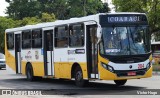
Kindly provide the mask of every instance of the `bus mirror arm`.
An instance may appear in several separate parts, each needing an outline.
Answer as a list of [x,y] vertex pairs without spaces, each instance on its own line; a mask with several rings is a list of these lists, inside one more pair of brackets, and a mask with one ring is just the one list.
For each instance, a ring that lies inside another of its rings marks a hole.
[[102,32],[101,25],[98,24],[97,31],[97,39],[98,37],[97,45],[101,40]]

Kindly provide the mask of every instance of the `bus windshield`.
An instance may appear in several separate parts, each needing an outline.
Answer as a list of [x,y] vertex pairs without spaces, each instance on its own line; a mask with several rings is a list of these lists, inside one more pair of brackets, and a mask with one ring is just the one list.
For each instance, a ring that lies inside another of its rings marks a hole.
[[101,54],[110,55],[130,55],[147,54],[149,51],[150,53],[150,41],[148,26],[128,26],[118,27],[114,26],[116,27],[102,27],[102,41],[100,45],[101,53]]

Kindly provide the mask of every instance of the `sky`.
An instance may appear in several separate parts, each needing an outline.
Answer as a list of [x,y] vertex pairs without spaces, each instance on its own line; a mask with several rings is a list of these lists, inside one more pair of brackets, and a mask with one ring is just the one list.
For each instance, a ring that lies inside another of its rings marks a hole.
[[10,5],[6,2],[4,1],[6,0],[0,0],[0,7],[1,5],[0,10],[0,16],[6,16],[5,11],[6,7]]
[[[1,4],[0,11],[0,16],[7,16],[5,13],[6,7],[10,5],[6,2],[4,1],[6,0],[0,0],[0,6]],[[113,6],[114,7],[111,2],[113,0],[103,0],[101,1],[105,1],[109,3],[109,7],[111,8],[111,12],[114,12]]]

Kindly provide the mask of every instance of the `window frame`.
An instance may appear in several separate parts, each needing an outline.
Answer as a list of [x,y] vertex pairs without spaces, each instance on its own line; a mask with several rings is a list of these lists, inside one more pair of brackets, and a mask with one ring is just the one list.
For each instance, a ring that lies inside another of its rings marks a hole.
[[[42,29],[40,28],[38,29],[32,29],[31,34],[31,48],[34,49],[39,49],[40,47],[40,49],[44,46],[42,44],[43,44],[42,40],[43,42],[42,38],[43,34],[42,36]],[[40,39],[41,40],[41,46],[39,47],[33,47],[33,41],[36,39]],[[34,32],[33,34],[34,31],[40,31],[40,37],[38,38],[34,38],[33,36]]]
[[[6,33],[6,39],[7,49],[10,50],[14,50],[15,46],[15,39],[14,32],[8,32],[10,33]],[[9,35],[12,34],[13,36],[13,47],[11,48],[8,47],[8,41],[10,43],[8,40],[8,35]]]
[[[55,26],[54,31],[54,42],[52,43],[54,43],[53,47],[58,48],[67,48],[69,45],[69,26],[66,24],[62,25]],[[67,46],[61,47],[57,47],[56,41],[57,43],[56,39],[58,38],[67,38]],[[60,27],[65,27],[67,35],[66,37],[60,37],[55,33],[58,33],[58,28]],[[58,36],[58,37],[57,38],[57,36]]]
[[[31,49],[32,47],[32,34],[32,30],[23,30],[22,33],[22,47],[20,48],[25,49]],[[31,45],[29,46],[31,47],[24,48],[23,44],[24,46],[23,41],[25,40],[29,40]],[[26,32],[30,33],[30,37],[31,37],[30,39],[24,39],[23,36],[24,33],[28,33]]]
[[[69,25],[69,45],[67,45],[71,48],[80,48],[85,46],[85,24],[83,23],[72,23],[70,24]],[[84,40],[83,45],[79,46],[70,46],[70,29],[71,31],[70,27],[72,26],[73,27],[75,25],[82,25],[80,26],[84,28],[82,29],[83,31],[83,36]]]

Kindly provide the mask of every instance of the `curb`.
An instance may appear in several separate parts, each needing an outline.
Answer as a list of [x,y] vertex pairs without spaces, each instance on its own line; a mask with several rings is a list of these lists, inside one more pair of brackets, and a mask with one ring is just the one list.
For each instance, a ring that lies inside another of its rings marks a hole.
[[160,75],[160,72],[158,71],[154,71],[153,70],[152,75]]

